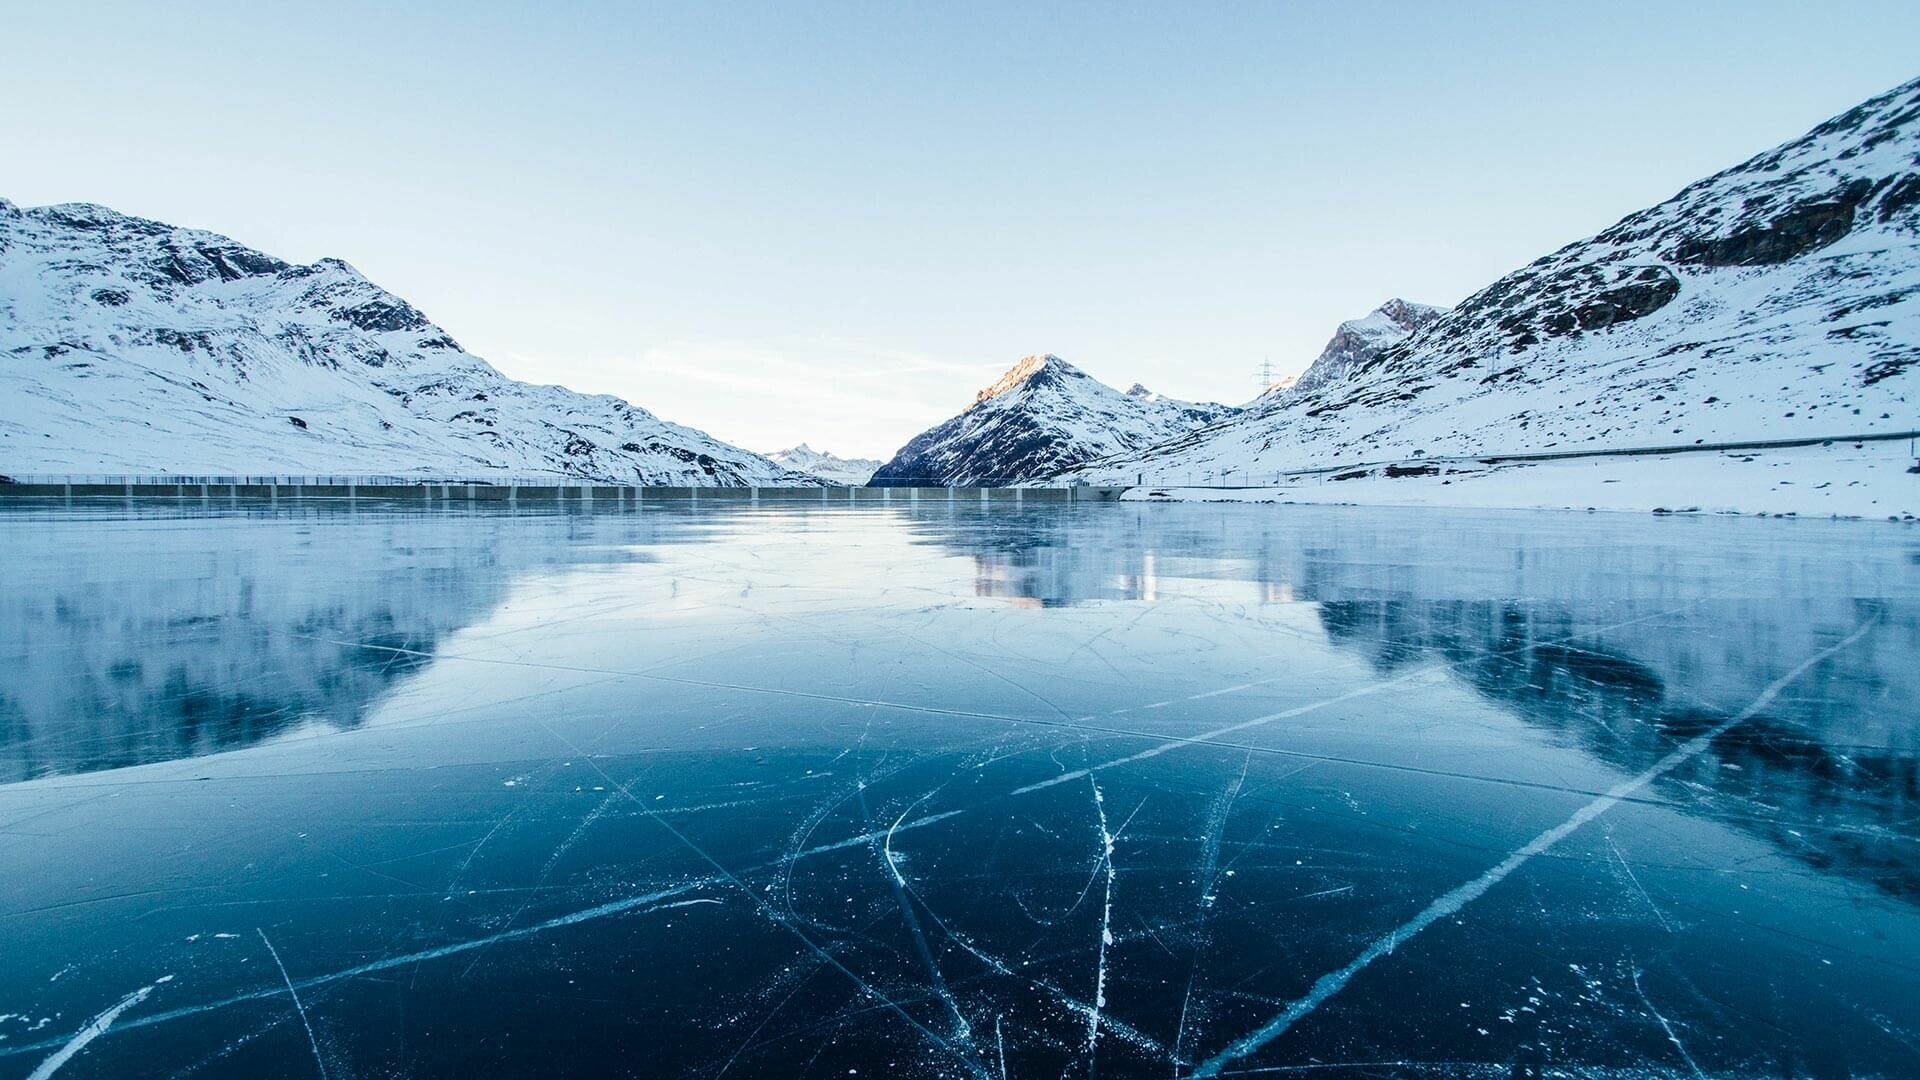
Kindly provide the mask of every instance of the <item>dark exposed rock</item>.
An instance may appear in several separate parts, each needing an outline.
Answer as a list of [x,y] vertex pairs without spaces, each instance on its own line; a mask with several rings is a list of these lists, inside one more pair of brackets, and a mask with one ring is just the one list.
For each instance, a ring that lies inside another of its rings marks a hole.
[[1877,220],[1884,223],[1896,215],[1920,202],[1920,173],[1906,174],[1889,185],[1876,204],[1875,213]]
[[302,430],[307,430],[309,426],[307,422],[302,418],[297,416],[289,416],[288,419],[292,425]]
[[103,305],[113,307],[123,306],[130,301],[130,296],[125,290],[106,288],[93,290],[91,297],[94,301]]
[[174,251],[160,264],[160,269],[168,278],[182,285],[194,285],[206,280],[210,277],[206,267],[200,263],[187,258],[180,252]]
[[1782,263],[1833,243],[1845,236],[1852,226],[1856,208],[1872,189],[1872,183],[1863,177],[1822,198],[1801,202],[1763,222],[1742,225],[1723,238],[1686,238],[1672,250],[1671,257],[1680,264],[1714,267],[1772,265]]
[[1904,353],[1883,357],[1867,367],[1862,373],[1862,386],[1871,386],[1886,379],[1899,375],[1920,362],[1920,349],[1913,349]]
[[[1649,316],[1673,301],[1681,290],[1679,279],[1663,265],[1608,266],[1578,264],[1542,273],[1537,264],[1498,282],[1469,298],[1440,322],[1434,333],[1444,340],[1448,325],[1485,325],[1497,329],[1507,352],[1518,353],[1546,339],[1602,329]],[[1365,366],[1369,370],[1403,359],[1430,338],[1424,335],[1393,345]]]
[[411,330],[416,331],[432,329],[432,325],[422,313],[410,304],[397,298],[388,297],[383,299],[373,299],[352,307],[334,308],[329,317],[368,331],[378,332]]
[[1572,313],[1581,329],[1591,331],[1650,315],[1669,304],[1680,293],[1680,281],[1663,266],[1649,266],[1643,268],[1627,282],[1600,293],[1590,300],[1573,309]]
[[157,328],[152,331],[152,340],[157,344],[170,346],[191,354],[197,350],[210,353],[215,351],[213,335],[206,331],[190,331],[167,328]]
[[195,250],[212,265],[223,280],[237,280],[243,277],[275,274],[286,268],[287,264],[280,260],[238,245],[223,248],[205,244],[195,244]]
[[162,244],[162,256],[155,268],[167,278],[181,285],[195,285],[212,280],[235,281],[249,276],[278,274],[289,268],[285,262],[236,244],[217,244],[206,242],[183,244],[171,237]]
[[643,448],[631,443],[624,444],[622,448],[631,452],[650,452],[666,455],[684,463],[696,465],[710,476],[719,475],[716,471],[717,460],[708,454],[695,452],[686,448],[650,440]]

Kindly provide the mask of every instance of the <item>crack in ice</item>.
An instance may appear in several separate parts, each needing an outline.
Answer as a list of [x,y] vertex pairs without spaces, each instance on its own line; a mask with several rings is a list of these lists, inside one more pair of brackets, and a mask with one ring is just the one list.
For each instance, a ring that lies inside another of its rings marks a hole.
[[306,1033],[315,1062],[322,1080],[327,1080],[328,1072],[306,1010],[297,990],[278,952],[262,928],[256,927],[256,931],[272,957],[283,979]]
[[160,984],[171,980],[170,975],[150,985],[140,988],[97,1015],[69,1039],[52,1055],[47,1058],[29,1075],[28,1080],[46,1080],[93,1041],[106,1032],[122,1013],[144,1001]]
[[1866,636],[1874,624],[1865,621],[1842,640],[1812,655],[1769,685],[1741,712],[1675,748],[1647,769],[1619,783],[1560,823],[1542,832],[1489,870],[1435,899],[1413,917],[1378,938],[1344,966],[1319,977],[1306,994],[1292,1003],[1288,1008],[1202,1064],[1190,1075],[1197,1077],[1218,1076],[1226,1066],[1265,1047],[1346,987],[1355,976],[1404,942],[1480,897],[1515,871],[1630,795],[1705,751],[1717,739],[1759,713],[1789,685],[1824,660]]

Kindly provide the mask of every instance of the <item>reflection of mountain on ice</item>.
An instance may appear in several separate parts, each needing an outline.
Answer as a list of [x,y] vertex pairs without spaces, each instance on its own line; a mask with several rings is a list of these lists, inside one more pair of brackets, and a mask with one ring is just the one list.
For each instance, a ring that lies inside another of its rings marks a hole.
[[[1911,661],[1920,631],[1920,605],[1880,606],[1861,600],[1808,600],[1785,604],[1707,603],[1695,614],[1672,617],[1653,601],[1612,608],[1496,601],[1365,600],[1324,602],[1319,610],[1329,636],[1387,670],[1439,660],[1464,684],[1551,735],[1629,775],[1649,768],[1675,749],[1749,707],[1769,683],[1865,621],[1880,623],[1880,632],[1831,657],[1784,695],[1709,744],[1706,750],[1663,777],[1653,794],[1678,798],[1708,817],[1726,811],[1729,821],[1816,866],[1870,882],[1893,896],[1920,900],[1920,850],[1871,823],[1910,820],[1920,811],[1920,778],[1914,766],[1912,695],[1920,689]],[[1646,620],[1632,627],[1613,626],[1632,611]]]
[[[11,515],[0,523],[0,556],[11,586],[0,598],[0,781],[112,768],[240,748],[316,723],[348,728],[360,722],[374,701],[418,668],[447,636],[486,617],[505,596],[515,577],[550,561],[580,557],[565,544],[569,519],[440,514],[388,515],[315,510],[264,517],[222,530],[219,550],[208,550],[205,522],[163,513],[101,529],[88,512],[52,518]],[[353,642],[408,651],[348,647]]]
[[1771,683],[1868,620],[1877,632],[1825,661],[1663,783],[1701,812],[1755,805],[1776,808],[1766,817],[1730,812],[1729,819],[1801,859],[1869,881],[1892,895],[1920,899],[1920,850],[1863,824],[1920,815],[1916,709],[1920,709],[1920,600],[1902,550],[1844,548],[1807,533],[1828,527],[1803,521],[1689,532],[1684,543],[1637,520],[1411,512],[1405,529],[1381,520],[1389,512],[1292,509],[1284,521],[1258,511],[1223,519],[1215,510],[1185,516],[1159,506],[1151,516],[1122,513],[1072,519],[1030,515],[1020,529],[994,528],[969,547],[977,593],[1035,606],[1185,597],[1207,605],[1213,618],[1251,617],[1263,601],[1313,602],[1327,638],[1384,671],[1440,663],[1456,681],[1546,734],[1630,775],[1645,769],[1678,745],[1751,706]]
[[[1915,580],[1903,549],[1829,545],[1807,535],[1827,523],[1752,523],[1685,534],[1635,519],[1514,513],[1292,507],[1283,519],[1258,510],[1223,515],[1217,508],[1188,513],[1166,506],[1077,517],[1037,514],[1001,521],[969,549],[980,595],[1037,600],[1053,605],[1183,594],[1235,586],[1240,602],[1291,599],[1324,603],[1410,604],[1435,610],[1493,603],[1527,611],[1538,640],[1574,635],[1632,657],[1706,707],[1736,712],[1777,677],[1869,616],[1890,620],[1889,630],[1831,662],[1861,668],[1825,693],[1864,695],[1834,721],[1873,726],[1844,732],[1846,740],[1883,745],[1915,736],[1886,702],[1920,702],[1920,674],[1899,661],[1920,651],[1920,594],[1902,596],[1899,583]],[[1425,647],[1417,627],[1409,624],[1386,636],[1404,648]]]

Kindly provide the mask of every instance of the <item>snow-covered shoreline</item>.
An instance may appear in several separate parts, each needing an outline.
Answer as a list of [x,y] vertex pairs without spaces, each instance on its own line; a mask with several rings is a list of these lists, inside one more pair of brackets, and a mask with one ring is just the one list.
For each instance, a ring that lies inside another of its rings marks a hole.
[[1126,492],[1124,500],[1218,501],[1339,505],[1737,514],[1911,520],[1920,515],[1920,475],[1906,471],[1915,464],[1906,442],[1876,442],[1761,450],[1594,457],[1547,461],[1432,465],[1432,474],[1388,476],[1385,468],[1292,477],[1276,485],[1234,488],[1145,485]]

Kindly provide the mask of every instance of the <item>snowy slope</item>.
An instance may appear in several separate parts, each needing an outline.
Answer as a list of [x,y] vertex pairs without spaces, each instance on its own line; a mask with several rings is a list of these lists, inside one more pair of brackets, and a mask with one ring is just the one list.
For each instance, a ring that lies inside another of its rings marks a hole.
[[875,471],[881,467],[882,462],[872,459],[845,459],[828,452],[814,450],[805,443],[768,455],[771,460],[787,468],[845,486],[864,486]]
[[1356,369],[1436,320],[1445,313],[1445,309],[1394,298],[1389,300],[1361,319],[1343,322],[1318,357],[1297,378],[1276,386],[1274,393],[1290,391],[1296,396],[1313,393],[1325,386],[1343,381]]
[[462,348],[409,303],[381,289],[339,259],[294,266],[209,232],[181,229],[84,203],[22,209],[0,199],[0,473],[422,474],[444,476],[543,475],[662,485],[816,483],[764,458],[655,417],[626,401],[511,380]]
[[1338,379],[1309,390],[1271,395],[1231,422],[1085,470],[1095,480],[1190,476],[1202,483],[1223,477],[1426,456],[1612,449],[1887,432],[1918,428],[1913,366],[1920,360],[1920,79],[1827,121],[1806,136],[1690,186],[1671,199],[1520,268]]
[[1137,384],[1124,394],[1103,384],[1054,355],[1039,355],[1023,358],[999,380],[979,393],[971,406],[957,416],[917,436],[872,476],[872,486],[1007,484],[1046,478],[1083,462],[1126,451],[1138,451],[1233,412],[1228,406],[1184,402],[1158,395]]

